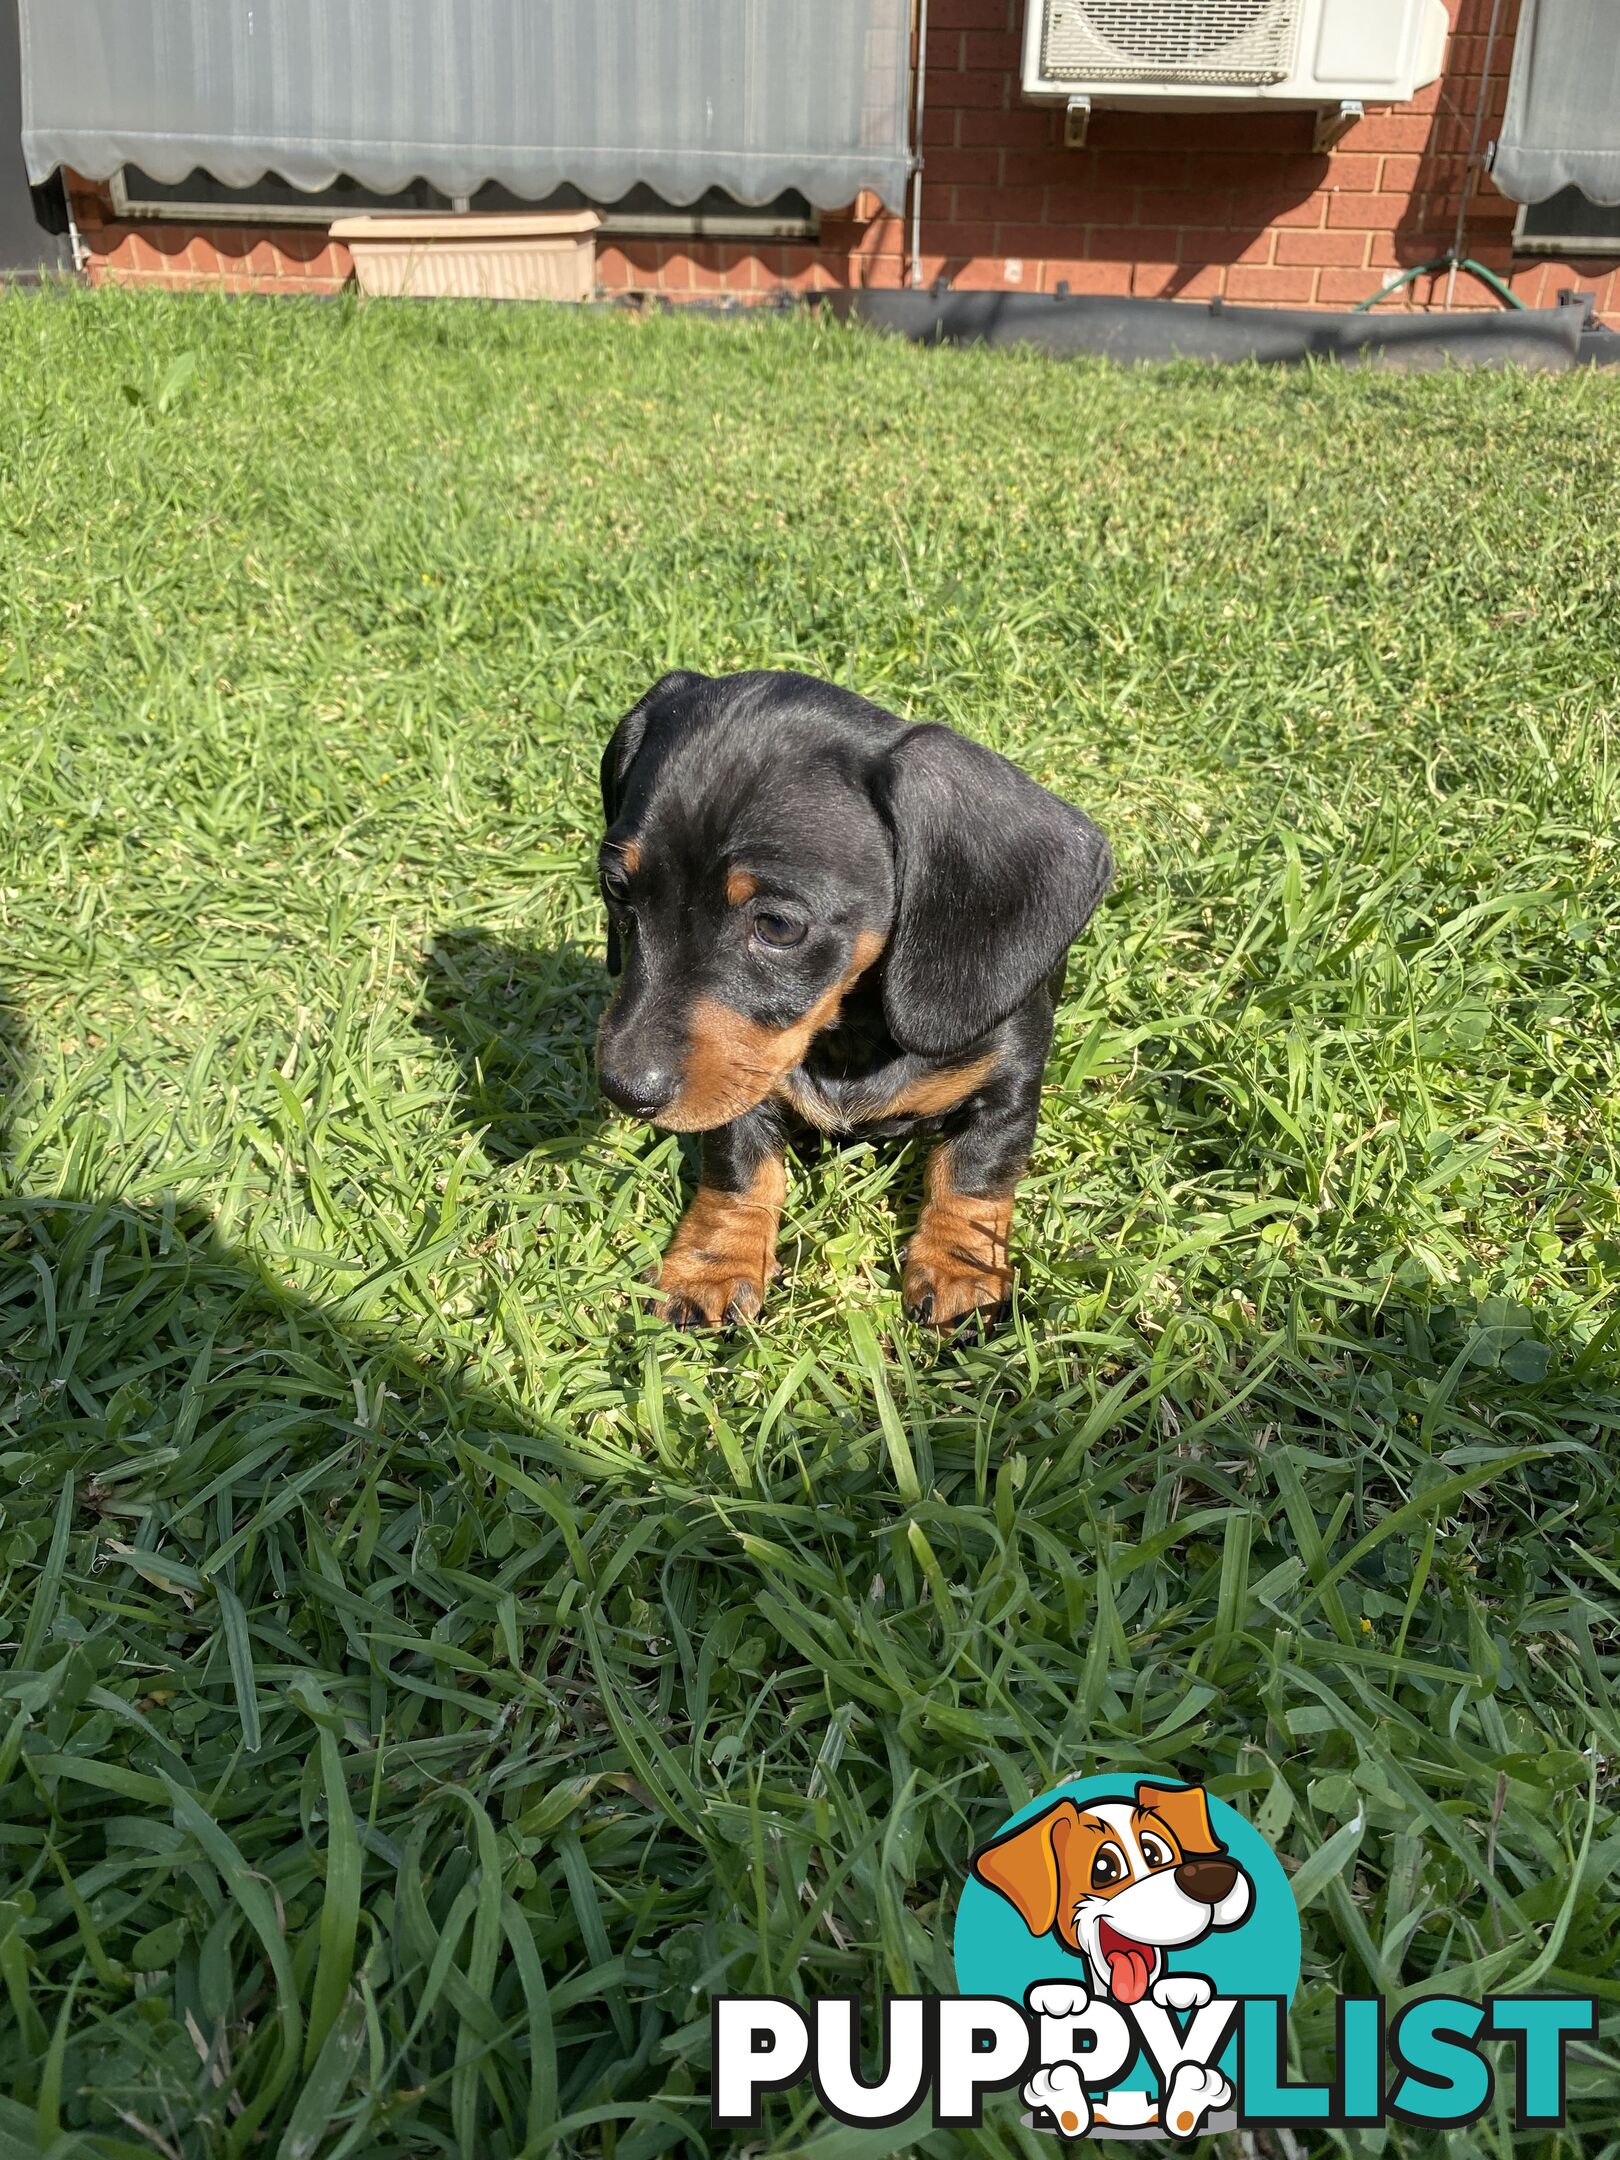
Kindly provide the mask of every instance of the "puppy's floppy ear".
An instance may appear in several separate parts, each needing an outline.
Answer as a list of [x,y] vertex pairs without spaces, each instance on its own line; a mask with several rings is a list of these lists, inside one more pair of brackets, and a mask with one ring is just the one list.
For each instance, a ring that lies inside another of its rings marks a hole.
[[1203,1787],[1169,1788],[1139,1782],[1134,1796],[1137,1809],[1155,1814],[1171,1830],[1183,1854],[1188,1856],[1220,1854],[1226,1851],[1215,1832],[1208,1808],[1206,1793]]
[[895,745],[877,776],[878,801],[890,825],[896,852],[897,906],[884,975],[885,1014],[890,1032],[903,1049],[926,1055],[945,1055],[966,1045],[1005,1019],[1056,967],[1100,900],[1113,873],[1109,845],[1093,823],[997,754],[941,725],[911,728]]
[[[706,678],[689,671],[674,670],[659,678],[619,721],[604,750],[599,767],[604,829],[611,829],[618,819],[630,770],[643,745],[650,722],[659,706],[668,698],[697,685]],[[618,936],[610,921],[607,942],[607,966],[610,974],[617,976],[623,965]]]
[[705,678],[688,670],[673,670],[660,677],[619,721],[603,752],[600,767],[604,828],[611,828],[618,817],[630,769],[641,748],[654,712],[664,701],[700,684]]
[[1079,1819],[1074,1802],[1065,1799],[975,1853],[971,1862],[973,1876],[1012,1903],[1032,1935],[1040,1936],[1051,1932],[1062,1904],[1062,1851]]

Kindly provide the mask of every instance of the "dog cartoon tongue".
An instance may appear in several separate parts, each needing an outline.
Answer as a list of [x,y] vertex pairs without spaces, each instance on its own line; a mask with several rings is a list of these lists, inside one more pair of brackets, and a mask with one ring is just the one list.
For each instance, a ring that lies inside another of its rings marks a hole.
[[1111,1994],[1122,2004],[1131,2005],[1141,2000],[1146,1993],[1158,1956],[1156,1949],[1141,1944],[1122,1934],[1106,1920],[1099,1927],[1098,1945],[1109,1970]]

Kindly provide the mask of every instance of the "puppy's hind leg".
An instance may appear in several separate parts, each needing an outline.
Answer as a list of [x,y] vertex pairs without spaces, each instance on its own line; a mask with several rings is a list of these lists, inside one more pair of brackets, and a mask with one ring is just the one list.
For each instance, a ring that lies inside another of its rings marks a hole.
[[667,1249],[658,1281],[660,1318],[680,1328],[716,1327],[755,1316],[761,1309],[769,1276],[775,1271],[774,1253],[785,1190],[781,1129],[772,1110],[763,1107],[702,1135],[700,1183]]

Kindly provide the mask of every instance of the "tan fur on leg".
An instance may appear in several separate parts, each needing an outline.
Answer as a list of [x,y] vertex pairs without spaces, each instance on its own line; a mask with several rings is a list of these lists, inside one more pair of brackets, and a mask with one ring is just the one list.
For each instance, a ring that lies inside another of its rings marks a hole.
[[938,1146],[929,1158],[925,1182],[926,1197],[916,1232],[908,1246],[903,1281],[903,1302],[908,1315],[947,1329],[974,1311],[995,1311],[1009,1301],[1013,1279],[1008,1253],[1013,1196],[976,1196],[957,1193],[952,1182],[949,1144]]
[[761,1308],[767,1279],[774,1270],[774,1250],[787,1180],[780,1157],[763,1162],[745,1192],[727,1192],[700,1186],[681,1221],[665,1255],[658,1286],[665,1295],[659,1309],[662,1318],[681,1327],[719,1326],[729,1319],[753,1317]]

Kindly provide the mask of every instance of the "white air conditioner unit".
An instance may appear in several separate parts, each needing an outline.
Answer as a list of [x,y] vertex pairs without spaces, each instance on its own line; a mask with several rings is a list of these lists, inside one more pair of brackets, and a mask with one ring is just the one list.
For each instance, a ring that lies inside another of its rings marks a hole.
[[1445,0],[1028,0],[1023,61],[1023,91],[1030,99],[1067,104],[1073,140],[1092,105],[1213,110],[1230,106],[1311,108],[1340,115],[1340,133],[1368,102],[1402,102],[1440,75],[1449,22]]

